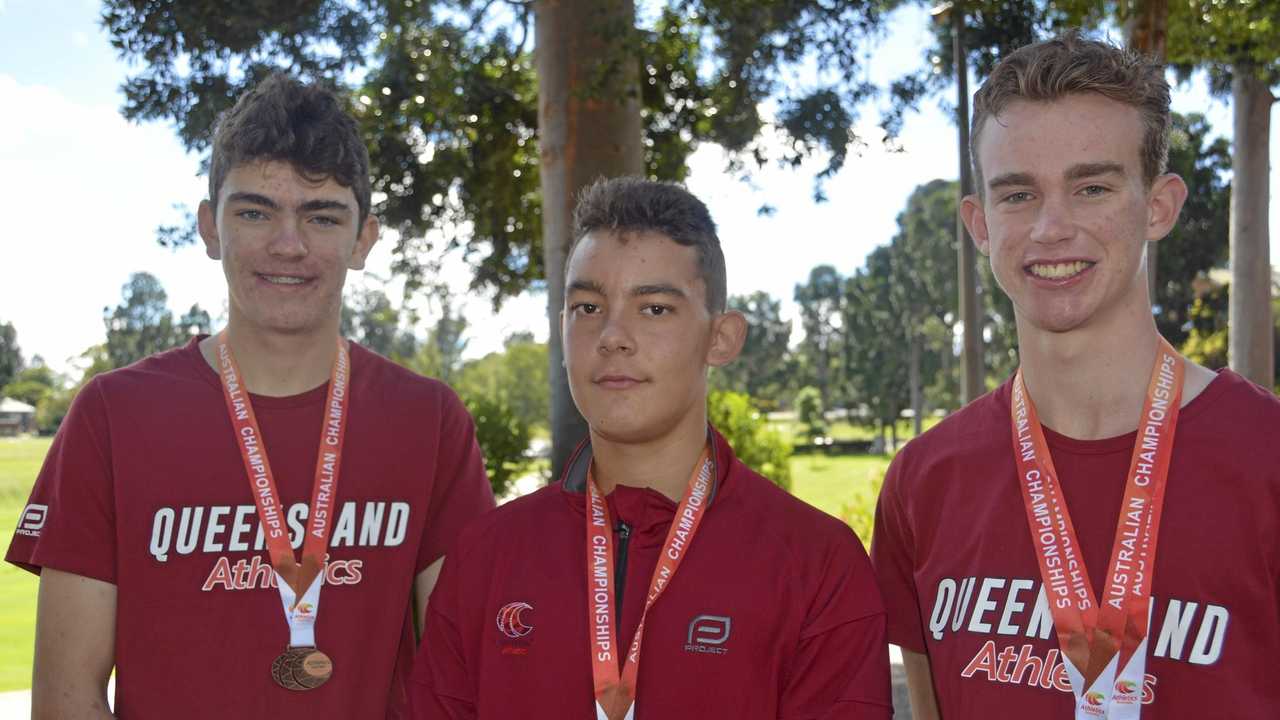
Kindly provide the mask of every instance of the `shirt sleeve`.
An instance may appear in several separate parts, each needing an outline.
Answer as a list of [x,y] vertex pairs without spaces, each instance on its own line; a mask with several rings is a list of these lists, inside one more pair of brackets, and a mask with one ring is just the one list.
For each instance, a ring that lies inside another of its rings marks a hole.
[[847,528],[848,539],[829,555],[825,570],[794,655],[787,662],[779,711],[780,720],[825,720],[829,719],[886,720],[892,716],[892,702],[884,610],[865,551]]
[[452,554],[446,558],[439,581],[430,599],[422,640],[415,661],[409,688],[411,715],[414,720],[474,720],[478,715],[470,674],[463,637],[457,622],[458,600],[458,555]]
[[439,432],[440,439],[433,485],[417,563],[417,571],[421,571],[449,551],[462,528],[474,518],[493,508],[495,504],[471,416],[453,391],[442,386],[442,406]]
[[890,466],[877,504],[871,553],[871,559],[885,604],[887,615],[887,633],[889,642],[918,653],[926,652],[924,636],[919,614],[919,599],[914,578],[914,544],[910,526],[902,504],[901,492],[904,452],[896,456]]
[[21,515],[6,557],[7,561],[37,574],[46,567],[112,583],[116,580],[116,522],[107,412],[99,381],[93,380],[77,394],[52,444]]

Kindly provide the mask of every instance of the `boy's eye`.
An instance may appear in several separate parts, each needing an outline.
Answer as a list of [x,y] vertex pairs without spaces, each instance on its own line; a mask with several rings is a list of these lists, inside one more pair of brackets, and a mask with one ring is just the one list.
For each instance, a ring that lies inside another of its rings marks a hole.
[[245,209],[237,212],[236,216],[246,220],[255,221],[265,219],[266,215],[262,211],[255,209]]
[[589,315],[596,314],[599,310],[599,306],[592,303],[579,302],[581,303],[575,303],[571,306],[571,310],[581,314]]
[[655,304],[653,305],[648,305],[643,308],[642,312],[654,316],[661,316],[671,312],[672,308],[668,306]]

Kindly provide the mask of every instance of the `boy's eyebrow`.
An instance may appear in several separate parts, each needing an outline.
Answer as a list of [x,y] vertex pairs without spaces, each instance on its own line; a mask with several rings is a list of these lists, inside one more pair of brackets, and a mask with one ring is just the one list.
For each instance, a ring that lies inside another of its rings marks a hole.
[[634,297],[639,297],[651,295],[667,295],[683,299],[687,297],[685,292],[676,286],[664,283],[651,284],[641,285],[634,288],[630,294]]
[[575,291],[582,291],[589,292],[601,295],[605,295],[603,285],[593,280],[574,280],[566,286],[566,294]]
[[257,193],[245,192],[234,192],[228,196],[227,202],[243,202],[263,206],[272,209],[279,209],[279,205],[266,196]]
[[299,210],[308,211],[335,210],[345,211],[350,213],[351,209],[347,203],[338,200],[322,199],[308,200],[299,206]]
[[994,189],[1006,186],[1021,186],[1034,185],[1033,179],[1029,173],[1015,172],[996,176],[990,179],[987,184],[988,189]]
[[1096,162],[1094,163],[1084,163],[1072,166],[1065,172],[1065,178],[1069,180],[1076,180],[1088,177],[1110,174],[1124,175],[1124,168],[1121,164],[1113,162]]

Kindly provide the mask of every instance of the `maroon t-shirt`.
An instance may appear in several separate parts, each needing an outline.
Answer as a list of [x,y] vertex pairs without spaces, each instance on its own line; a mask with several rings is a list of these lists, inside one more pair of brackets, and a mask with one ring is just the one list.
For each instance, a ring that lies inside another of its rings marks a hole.
[[[889,641],[929,656],[939,708],[946,718],[993,717],[1071,718],[1073,700],[1044,594],[1017,479],[1010,429],[1010,386],[1007,382],[907,445],[890,467],[878,506],[872,554],[889,615]],[[1182,718],[1275,718],[1280,710],[1280,686],[1273,673],[1280,647],[1280,400],[1230,371],[1224,371],[1181,411],[1176,431],[1155,564],[1142,714],[1143,720]],[[1136,433],[1095,441],[1075,440],[1044,429],[1095,593],[1106,573]]]
[[[5,559],[35,572],[46,566],[117,585],[115,710],[119,718],[379,718],[405,715],[405,685],[414,650],[411,592],[413,577],[450,548],[462,525],[494,505],[469,416],[453,392],[439,382],[422,378],[352,343],[350,409],[332,533],[316,631],[317,646],[334,660],[333,679],[318,689],[299,693],[278,687],[271,679],[271,661],[288,645],[289,636],[247,478],[218,379],[193,343],[93,379],[78,395],[48,454]],[[328,384],[285,399],[251,396],[296,549],[301,547]]]
[[[639,668],[636,719],[647,720],[690,718],[778,719],[889,718],[891,706],[883,608],[863,546],[846,525],[795,499],[741,464],[721,437],[714,438],[718,485],[676,576],[647,615]],[[431,603],[411,690],[415,718],[514,718],[568,720],[595,719],[588,627],[584,477],[590,453],[586,448],[571,462],[564,481],[508,504],[470,524],[449,556]],[[619,643],[627,648],[638,624],[656,562],[677,505],[654,490],[619,486],[606,497],[613,522],[629,526]],[[519,610],[517,625],[503,608]],[[621,563],[622,547],[615,543],[615,563]]]

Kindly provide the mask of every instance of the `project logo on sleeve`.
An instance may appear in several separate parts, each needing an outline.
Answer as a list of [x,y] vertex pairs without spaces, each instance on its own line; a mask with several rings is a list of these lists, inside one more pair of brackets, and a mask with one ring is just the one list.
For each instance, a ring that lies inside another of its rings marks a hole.
[[21,535],[38,538],[47,518],[48,510],[48,505],[31,503],[26,506],[19,520],[16,532]]
[[722,647],[730,637],[731,627],[731,618],[726,616],[700,615],[692,619],[688,627],[687,639],[684,649],[688,652],[722,655],[728,652],[727,648]]

